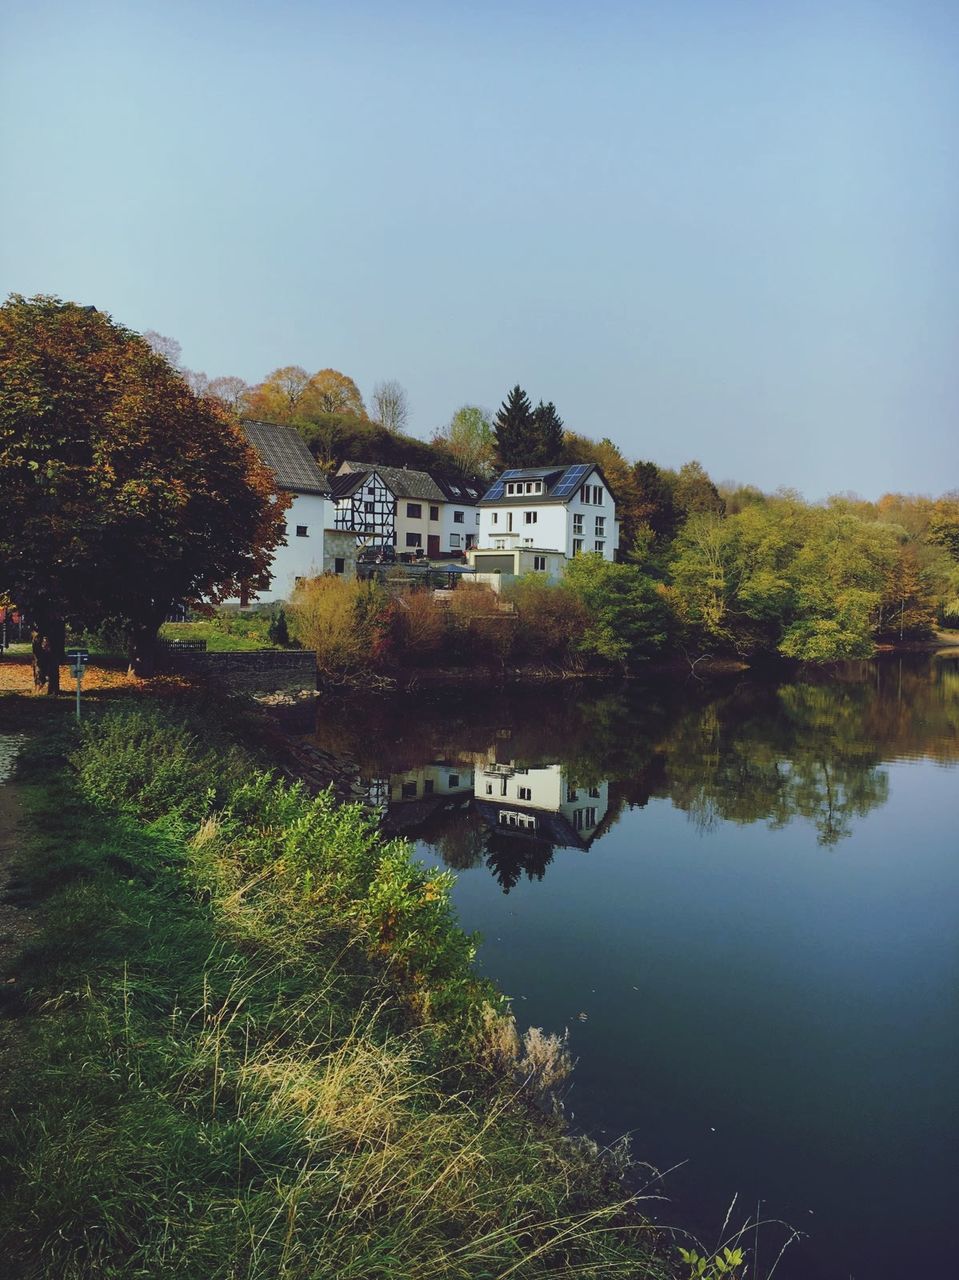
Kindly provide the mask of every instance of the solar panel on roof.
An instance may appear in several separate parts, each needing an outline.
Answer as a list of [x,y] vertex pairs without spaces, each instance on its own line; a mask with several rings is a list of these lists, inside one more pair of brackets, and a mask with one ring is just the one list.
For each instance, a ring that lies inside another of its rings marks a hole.
[[590,469],[590,464],[578,464],[566,470],[553,492],[553,496],[558,497],[568,496],[579,486],[582,479]]
[[501,478],[488,490],[484,497],[483,501],[489,501],[496,500],[503,496],[505,486]]
[[512,469],[504,471],[500,479],[509,479],[514,478],[523,474],[522,469]]

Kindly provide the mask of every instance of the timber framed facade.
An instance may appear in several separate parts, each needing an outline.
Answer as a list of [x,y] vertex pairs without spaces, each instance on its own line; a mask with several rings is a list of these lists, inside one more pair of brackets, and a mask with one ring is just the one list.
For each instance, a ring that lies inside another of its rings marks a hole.
[[333,478],[332,486],[335,509],[334,529],[354,533],[357,548],[376,545],[396,545],[396,497],[375,469],[340,474]]

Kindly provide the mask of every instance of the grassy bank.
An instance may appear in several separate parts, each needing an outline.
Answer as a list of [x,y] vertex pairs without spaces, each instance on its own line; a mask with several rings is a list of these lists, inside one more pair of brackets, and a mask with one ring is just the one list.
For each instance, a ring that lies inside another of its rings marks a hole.
[[101,706],[79,733],[47,713],[24,758],[20,786],[34,837],[25,878],[44,929],[20,966],[19,981],[27,1014],[18,1020],[16,1067],[3,1085],[12,1122],[4,1126],[0,1227],[17,1275],[33,1277],[351,1277],[664,1276],[654,1232],[623,1199],[611,1162],[565,1134],[546,1106],[549,1086],[567,1067],[562,1043],[532,1034],[520,1042],[496,992],[472,973],[473,945],[453,921],[445,876],[418,867],[402,842],[383,843],[360,810],[309,797],[263,770],[247,728],[224,704],[186,700],[161,706],[144,697]]

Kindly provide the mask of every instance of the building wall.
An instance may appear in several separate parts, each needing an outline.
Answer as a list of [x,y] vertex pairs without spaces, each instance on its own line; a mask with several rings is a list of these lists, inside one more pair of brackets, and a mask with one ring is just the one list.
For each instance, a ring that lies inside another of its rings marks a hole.
[[[497,574],[504,580],[502,585],[520,575],[531,573],[543,573],[547,580],[554,582],[561,580],[568,558],[561,552],[542,547],[530,548],[518,547],[511,550],[474,549],[468,555],[468,561],[484,581],[491,575]],[[545,569],[541,563],[545,559]]]
[[356,537],[351,533],[343,530],[327,529],[324,534],[324,546],[323,573],[336,574],[352,579],[356,577],[357,555]]
[[443,763],[435,763],[389,777],[389,800],[394,803],[423,798],[430,795],[453,796],[474,791],[474,770],[471,766]]
[[[615,505],[609,491],[594,474],[588,482],[590,488],[599,487],[602,495],[601,503],[585,502],[578,491],[567,503],[544,503],[537,505],[531,494],[529,503],[513,503],[481,508],[479,547],[487,548],[532,546],[557,550],[570,557],[578,551],[591,552],[598,549],[605,559],[613,560],[619,544],[618,525],[615,516]],[[596,523],[597,516],[603,521],[602,534],[597,534]],[[578,525],[577,516],[581,516],[582,532],[577,532]],[[527,521],[527,514],[534,516],[535,520]],[[581,547],[574,546],[577,540],[581,541]]]
[[571,787],[565,767],[557,764],[525,769],[516,768],[513,764],[499,766],[491,760],[476,769],[474,791],[477,798],[494,803],[498,802],[532,810],[546,810],[563,815],[577,833],[587,840],[606,816],[609,807],[608,782],[603,782],[591,787]]
[[352,496],[339,499],[335,504],[335,516],[332,522],[337,530],[354,530],[354,546],[393,544],[395,535],[395,497],[378,475],[374,473],[367,477],[361,489]]
[[[442,543],[442,512],[444,504],[439,502],[430,502],[426,499],[400,497],[396,499],[396,552],[412,551],[419,545],[425,552],[428,547],[428,535],[433,534],[441,538],[441,550],[447,549]],[[419,517],[409,515],[408,510],[410,506],[419,507],[420,511]],[[408,535],[413,535],[420,540],[414,545],[409,542]],[[436,519],[431,518],[431,512],[434,508],[437,513]]]
[[[270,571],[269,587],[250,594],[249,603],[254,604],[289,599],[295,588],[295,579],[316,576],[324,571],[324,535],[326,527],[333,524],[333,504],[331,499],[312,494],[295,494],[291,505],[285,513],[287,533],[283,544],[276,548]],[[297,535],[297,526],[306,528],[305,536]],[[240,604],[239,597],[223,602],[229,604]]]
[[[477,542],[479,533],[478,510],[470,505],[447,502],[442,505],[440,510],[441,520],[441,551],[464,550]],[[462,514],[462,520],[456,520],[456,513]],[[467,540],[471,534],[472,541]]]

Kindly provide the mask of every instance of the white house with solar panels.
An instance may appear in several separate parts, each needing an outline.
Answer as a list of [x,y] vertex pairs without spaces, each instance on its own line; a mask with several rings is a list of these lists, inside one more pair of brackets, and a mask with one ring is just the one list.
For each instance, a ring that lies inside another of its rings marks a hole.
[[593,552],[614,561],[620,542],[614,495],[597,464],[577,464],[570,466],[512,469],[504,471],[477,504],[480,515],[478,550],[469,556],[478,572],[519,574],[530,571],[543,572],[553,578],[561,576],[567,560],[578,554]]

